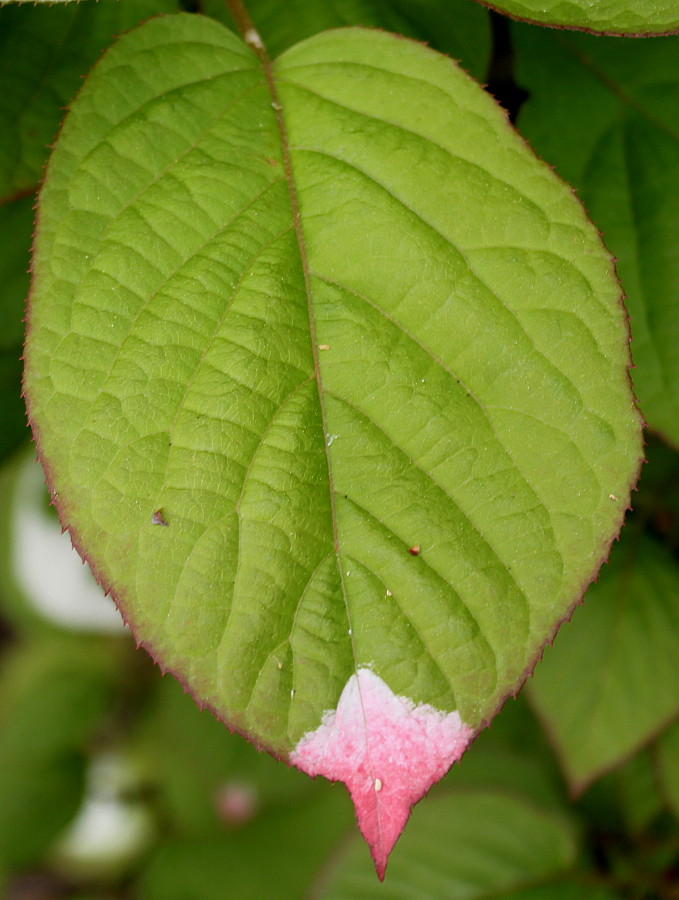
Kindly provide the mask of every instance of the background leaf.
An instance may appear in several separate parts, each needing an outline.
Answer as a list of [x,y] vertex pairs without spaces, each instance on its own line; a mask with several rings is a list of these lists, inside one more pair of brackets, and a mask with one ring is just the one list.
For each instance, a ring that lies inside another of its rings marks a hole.
[[13,202],[0,203],[0,233],[2,237],[0,244],[0,414],[3,424],[0,430],[0,460],[9,456],[28,435],[24,405],[21,398],[21,388],[23,328],[23,312],[29,284],[28,270],[35,198],[28,196]]
[[179,0],[99,0],[95,3],[72,3],[53,6],[49,3],[0,5],[0,132],[3,138],[0,144],[0,200],[21,193],[34,191],[41,180],[50,145],[63,118],[63,110],[80,88],[82,78],[115,36],[154,14],[177,11]]
[[644,750],[634,756],[613,775],[617,788],[626,827],[629,833],[638,835],[645,831],[663,810],[663,801],[658,790],[656,775],[649,750]]
[[584,608],[577,610],[570,625],[561,632],[553,648],[547,650],[530,686],[530,696],[550,733],[572,788],[579,790],[604,771],[616,765],[652,739],[679,711],[679,684],[676,678],[676,661],[679,650],[679,571],[675,560],[658,544],[634,532],[625,532],[598,581],[590,588]]
[[18,350],[23,343],[23,313],[29,286],[30,247],[33,229],[33,209],[36,199],[32,194],[12,202],[0,203],[0,231],[3,237],[0,247],[0,350],[7,352]]
[[[137,887],[139,900],[223,900],[225,893],[243,900],[258,900],[275,890],[276,900],[295,900],[304,895],[313,878],[350,822],[351,816],[344,797],[327,784],[324,791],[319,784],[320,790],[293,805],[281,806],[224,838],[203,838],[199,840],[169,841],[153,858]],[[266,848],[266,865],[262,864],[262,848]]]
[[491,790],[469,790],[433,798],[415,812],[408,830],[401,840],[398,853],[391,863],[388,877],[383,887],[377,884],[364,848],[354,840],[328,876],[317,896],[323,900],[370,900],[375,897],[391,900],[439,900],[442,896],[454,900],[481,897],[522,897],[521,889],[557,876],[575,865],[577,847],[576,832],[568,820],[538,807],[523,798]]
[[84,772],[87,749],[102,721],[112,694],[116,659],[115,646],[103,642],[53,638],[15,650],[13,656],[5,659],[2,674],[0,702],[0,862],[9,868],[20,868],[37,862],[76,810],[84,784]]
[[574,876],[571,880],[529,887],[524,889],[506,892],[500,895],[508,900],[582,900],[583,896],[590,900],[615,900],[622,896],[613,890],[599,883],[593,878]]
[[517,18],[548,25],[561,26],[589,31],[632,35],[661,34],[679,30],[679,13],[674,0],[498,0],[492,0],[491,7]]
[[657,743],[655,755],[659,782],[662,792],[675,816],[679,819],[679,721],[675,721],[663,734]]
[[452,767],[448,775],[440,784],[439,790],[466,788],[497,789],[511,793],[517,793],[541,806],[548,806],[556,810],[563,810],[568,803],[562,777],[539,723],[527,702],[526,695],[522,693],[515,699],[508,700],[489,728],[481,733],[461,765]]
[[[380,28],[422,41],[457,60],[475,77],[482,80],[487,76],[491,40],[489,13],[469,0],[334,0],[333,4],[320,0],[289,0],[285,4],[275,0],[248,0],[248,11],[271,56],[276,57],[293,45],[325,30],[356,25]],[[233,28],[224,0],[202,0],[201,10]]]
[[518,127],[539,154],[555,165],[560,174],[579,189],[585,205],[615,257],[631,320],[634,386],[648,425],[677,445],[679,441],[679,369],[675,336],[679,328],[679,308],[675,300],[679,289],[679,266],[675,251],[679,236],[679,185],[675,174],[679,171],[679,57],[675,38],[631,42],[546,32],[518,25],[512,32],[517,49],[516,78],[531,94],[519,114]]

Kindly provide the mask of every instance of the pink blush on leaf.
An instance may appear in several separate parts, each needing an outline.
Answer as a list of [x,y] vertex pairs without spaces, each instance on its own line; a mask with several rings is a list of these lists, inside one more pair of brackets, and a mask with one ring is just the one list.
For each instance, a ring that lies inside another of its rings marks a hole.
[[472,737],[472,729],[465,725],[457,712],[443,712],[427,704],[416,704],[408,698],[395,695],[386,683],[368,668],[362,668],[351,676],[343,690],[336,710],[325,712],[317,730],[305,734],[290,755],[290,762],[310,776],[322,775],[332,781],[341,781],[346,784],[354,804],[359,827],[370,848],[378,876],[383,879],[389,854],[408,820],[412,806],[435,784],[462,755]]

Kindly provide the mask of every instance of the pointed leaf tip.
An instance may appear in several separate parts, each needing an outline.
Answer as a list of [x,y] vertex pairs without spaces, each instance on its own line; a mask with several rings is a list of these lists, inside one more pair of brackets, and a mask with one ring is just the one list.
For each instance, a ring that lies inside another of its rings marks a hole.
[[290,756],[290,762],[310,776],[322,775],[331,780],[344,782],[349,790],[356,812],[359,827],[370,848],[378,876],[383,879],[389,855],[409,817],[411,808],[448,770],[462,755],[472,737],[472,730],[462,722],[457,712],[445,713],[427,704],[416,704],[406,697],[396,696],[385,682],[370,669],[361,668],[349,680],[343,690],[336,710],[326,712],[319,727],[302,738]]

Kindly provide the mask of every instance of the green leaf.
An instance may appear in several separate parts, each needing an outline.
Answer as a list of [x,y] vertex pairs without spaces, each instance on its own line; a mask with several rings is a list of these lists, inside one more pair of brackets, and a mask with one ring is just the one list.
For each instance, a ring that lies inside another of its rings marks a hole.
[[[95,69],[66,122],[42,189],[25,376],[31,419],[60,513],[103,583],[111,587],[140,641],[234,728],[314,774],[313,750],[341,700],[346,728],[333,733],[339,757],[355,736],[366,757],[346,774],[366,832],[381,834],[380,817],[406,779],[391,826],[407,817],[409,806],[441,775],[509,692],[517,690],[543,644],[594,575],[621,520],[640,458],[639,424],[628,385],[626,328],[609,259],[572,195],[526,148],[492,100],[453,63],[417,43],[363,29],[329,32],[288,50],[271,68],[217,22],[179,15],[152,21],[120,40]],[[413,728],[421,742],[423,718],[432,726],[415,766],[392,746]],[[385,753],[386,783],[368,758],[373,741],[375,758]],[[393,834],[375,852],[384,863]]]
[[21,379],[22,369],[20,348],[16,347],[12,350],[4,351],[0,350],[0,414],[3,424],[0,434],[0,460],[3,460],[16,450],[19,445],[29,437],[26,422],[25,408],[21,396]]
[[650,753],[645,750],[634,756],[612,776],[618,790],[621,809],[628,831],[637,836],[650,826],[655,818],[661,813],[663,806],[662,799],[658,791],[653,763]]
[[562,777],[539,723],[527,703],[526,695],[522,693],[516,700],[509,700],[493,721],[491,727],[482,732],[474,744],[473,751],[467,754],[462,765],[453,767],[437,789],[443,791],[462,786],[518,792],[542,806],[563,810],[567,805]]
[[33,643],[5,658],[0,680],[0,866],[20,868],[36,863],[59,832],[76,812],[84,784],[85,755],[87,747],[110,702],[115,656],[110,645],[99,642],[53,640]]
[[350,823],[347,808],[338,792],[326,785],[326,790],[293,805],[273,809],[250,824],[226,835],[195,840],[172,840],[160,847],[136,886],[135,896],[142,900],[224,900],[225,896],[246,900],[260,900],[264,897],[275,896],[277,900],[296,900],[307,895],[307,891],[315,875]]
[[548,728],[572,787],[578,791],[606,770],[617,765],[654,737],[679,711],[679,682],[676,676],[676,662],[679,655],[679,569],[674,558],[654,542],[633,532],[624,535],[596,584],[590,587],[584,608],[576,612],[571,625],[563,630],[538,667],[529,691],[536,709]]
[[634,517],[641,522],[653,533],[661,537],[663,542],[675,555],[679,554],[679,452],[655,436],[648,434],[645,446],[646,459],[643,481],[634,501]]
[[[493,0],[488,5],[511,16],[531,22],[595,32],[635,36],[662,34],[679,30],[679,11],[675,0]],[[554,71],[559,71],[555,65]]]
[[566,881],[554,882],[499,894],[505,900],[584,900],[621,900],[622,895],[607,887],[598,883],[596,876],[591,876],[575,874]]
[[22,322],[25,303],[29,287],[29,272],[30,252],[33,229],[33,208],[36,198],[32,195],[12,202],[0,203],[0,232],[2,239],[0,246],[0,352],[13,351],[21,346],[23,339],[23,329]]
[[[491,40],[489,12],[468,0],[333,0],[332,4],[324,0],[289,0],[283,4],[278,0],[248,0],[248,11],[270,54],[275,57],[295,44],[327,29],[358,25],[383,29],[425,42],[456,59],[476,78],[483,79],[487,76]],[[232,22],[224,0],[202,0],[202,8],[205,13],[231,26]]]
[[0,416],[3,424],[0,430],[0,462],[12,453],[20,443],[27,438],[25,411],[21,396],[21,370],[23,315],[29,283],[28,271],[33,224],[33,206],[35,198],[30,196],[12,202],[0,203],[0,292]]
[[679,364],[674,336],[679,328],[679,311],[675,300],[679,285],[679,262],[675,251],[679,237],[679,57],[679,42],[675,39],[632,42],[543,32],[517,26],[513,32],[517,48],[517,79],[531,94],[520,114],[518,124],[537,152],[555,166],[561,175],[577,187],[588,210],[616,259],[631,319],[634,386],[649,426],[679,446]]
[[371,900],[378,897],[386,900],[464,900],[468,898],[521,896],[521,889],[560,875],[575,866],[577,842],[575,829],[567,819],[535,806],[524,798],[497,791],[479,789],[456,792],[432,799],[414,812],[408,831],[401,840],[398,853],[390,864],[389,876],[383,886],[376,884],[365,849],[355,840],[324,878],[325,885],[318,893],[319,900]]
[[655,746],[656,769],[660,788],[663,795],[675,816],[679,819],[679,721],[675,721],[662,735]]
[[115,36],[157,13],[177,11],[179,0],[99,0],[95,3],[74,2],[65,6],[11,4],[0,8],[0,183],[0,199],[34,190],[41,179],[51,143],[63,118],[63,109],[80,87],[82,78]]

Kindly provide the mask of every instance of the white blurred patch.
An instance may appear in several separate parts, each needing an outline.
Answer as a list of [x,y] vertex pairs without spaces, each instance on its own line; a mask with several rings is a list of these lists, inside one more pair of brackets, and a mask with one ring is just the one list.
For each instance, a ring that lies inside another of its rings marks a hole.
[[43,617],[64,628],[111,633],[124,631],[124,624],[112,600],[105,595],[72,546],[69,535],[61,532],[57,519],[46,512],[44,475],[40,466],[29,457],[20,467],[11,512],[13,540],[11,565],[14,577],[28,600]]
[[136,775],[134,768],[126,758],[116,753],[104,753],[94,758],[89,769],[85,798],[78,814],[58,840],[53,850],[53,861],[61,871],[85,871],[112,872],[134,860],[148,848],[154,836],[154,827],[151,813],[141,801],[127,798],[135,787]]

